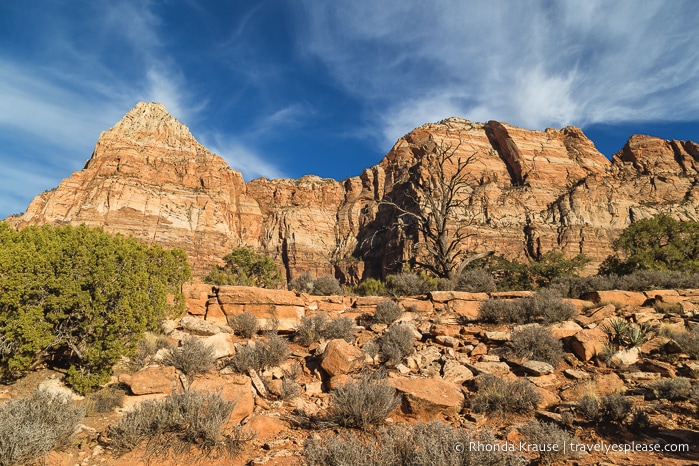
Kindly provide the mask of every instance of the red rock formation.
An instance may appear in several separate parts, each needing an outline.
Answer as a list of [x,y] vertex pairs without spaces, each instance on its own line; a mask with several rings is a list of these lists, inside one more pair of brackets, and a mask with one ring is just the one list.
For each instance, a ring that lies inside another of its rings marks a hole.
[[13,221],[20,227],[31,224],[85,224],[89,226],[100,226],[109,232],[127,234],[146,241],[185,248],[197,274],[208,270],[209,264],[217,262],[232,248],[243,243],[259,246],[261,215],[258,203],[246,194],[246,186],[240,173],[231,169],[224,160],[210,152],[195,140],[187,128],[168,113],[161,104],[140,103],[111,129],[102,133],[91,157],[83,169],[64,180],[56,189],[37,195],[23,215]]
[[399,140],[379,164],[342,183],[313,176],[277,180],[257,179],[245,184],[240,174],[197,142],[186,127],[170,115],[161,104],[140,103],[112,128],[101,135],[94,152],[84,169],[64,180],[57,188],[36,197],[23,215],[8,219],[13,225],[83,223],[169,246],[184,247],[198,275],[234,248],[245,243],[265,252],[285,269],[288,280],[306,271],[318,276],[332,272],[351,282],[363,274],[378,276],[396,269],[413,254],[413,246],[419,239],[418,232],[396,228],[395,213],[379,200],[405,198],[418,178],[426,176],[423,158],[436,145],[453,149],[459,158],[473,157],[467,168],[471,188],[468,194],[473,235],[464,247],[475,251],[492,250],[511,258],[535,257],[555,248],[572,255],[582,252],[593,258],[590,273],[611,251],[611,242],[631,221],[666,211],[681,219],[699,220],[699,145],[692,142],[666,141],[646,136],[633,136],[610,163],[577,128],[567,127],[560,130],[530,131],[493,121],[483,124],[455,118],[417,128]]

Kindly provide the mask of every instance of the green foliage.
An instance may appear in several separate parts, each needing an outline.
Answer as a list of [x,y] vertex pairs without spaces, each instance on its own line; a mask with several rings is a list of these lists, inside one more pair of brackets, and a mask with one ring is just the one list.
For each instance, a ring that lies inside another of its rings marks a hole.
[[212,271],[204,278],[204,282],[216,285],[227,285],[252,286],[266,288],[276,288],[282,281],[282,276],[273,260],[262,254],[255,253],[252,248],[246,247],[234,249],[230,254],[226,255],[223,259],[225,263],[223,267],[216,265],[212,266]]
[[529,290],[541,287],[547,287],[555,280],[564,277],[575,276],[580,269],[590,262],[589,258],[582,254],[569,259],[561,251],[551,250],[535,260],[531,260],[527,263],[521,263],[517,261],[510,261],[501,256],[492,256],[485,261],[474,264],[474,266],[480,266],[495,277],[498,289],[503,291],[522,290]]
[[180,249],[166,250],[158,246],[148,246],[134,239],[110,235],[99,229],[83,227],[29,227],[17,232],[0,222],[0,341],[7,350],[0,353],[0,368],[12,371],[23,371],[36,363],[53,358],[69,365],[67,381],[77,390],[84,393],[109,379],[112,366],[124,355],[133,354],[136,345],[146,330],[155,330],[164,317],[184,310],[184,300],[180,286],[191,276],[185,254]]
[[650,219],[644,219],[633,223],[625,229],[613,244],[616,254],[607,258],[600,267],[600,273],[626,275],[638,270],[650,270],[677,271],[685,273],[694,273],[699,272],[699,222],[687,221],[678,221],[666,215],[659,215]]
[[68,398],[43,391],[37,391],[29,399],[16,399],[0,404],[0,466],[10,466],[31,464],[54,448],[66,445],[70,437],[78,424],[84,418],[84,410],[73,405]]
[[651,328],[648,324],[641,324],[629,323],[625,320],[621,318],[614,318],[603,326],[608,337],[609,343],[615,346],[616,348],[637,346],[647,341],[650,336]]
[[360,296],[385,296],[387,292],[386,286],[379,280],[372,278],[367,278],[354,287],[353,287],[352,291],[356,294]]

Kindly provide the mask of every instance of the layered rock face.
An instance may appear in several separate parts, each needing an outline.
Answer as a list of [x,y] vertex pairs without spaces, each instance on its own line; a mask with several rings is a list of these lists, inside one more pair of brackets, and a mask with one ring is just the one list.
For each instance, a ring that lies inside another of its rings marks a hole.
[[425,154],[436,147],[446,148],[463,160],[470,158],[465,171],[470,188],[465,194],[472,234],[462,246],[475,252],[487,250],[522,260],[557,248],[570,256],[581,252],[593,258],[590,273],[611,251],[611,242],[630,222],[662,212],[684,219],[699,220],[699,198],[697,178],[699,169],[699,145],[692,142],[666,141],[646,136],[634,136],[610,162],[578,128],[567,127],[560,130],[530,131],[493,121],[483,124],[455,118],[417,128],[399,140],[379,164],[342,183],[309,175],[294,181],[258,179],[245,183],[240,174],[197,142],[186,127],[167,113],[161,104],[140,103],[115,126],[101,135],[94,152],[84,169],[63,181],[57,188],[36,197],[23,215],[8,219],[14,225],[83,223],[169,246],[184,247],[196,273],[201,274],[236,246],[249,245],[272,256],[291,279],[307,271],[317,276],[332,273],[351,283],[365,276],[381,276],[397,269],[415,253],[414,245],[422,239],[416,230],[399,228],[395,210],[380,201],[398,201],[412,195],[420,178],[426,176]]
[[169,247],[179,246],[185,249],[196,273],[201,273],[234,247],[244,243],[259,246],[261,219],[259,204],[246,194],[246,187],[241,174],[231,169],[224,160],[210,152],[195,140],[187,128],[168,113],[161,104],[140,103],[111,129],[102,133],[91,157],[83,169],[65,180],[55,189],[37,196],[22,216],[11,221],[19,227],[31,224],[85,224],[89,226],[100,226],[109,232],[120,233]]

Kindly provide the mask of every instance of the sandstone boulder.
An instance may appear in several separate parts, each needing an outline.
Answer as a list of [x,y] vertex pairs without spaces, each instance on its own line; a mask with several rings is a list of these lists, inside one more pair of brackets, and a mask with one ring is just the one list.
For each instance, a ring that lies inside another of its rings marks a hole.
[[611,290],[609,291],[596,291],[586,294],[583,298],[597,304],[602,303],[608,303],[617,304],[621,307],[626,306],[641,306],[648,299],[644,293],[639,292],[616,290]]
[[131,375],[123,373],[119,377],[119,381],[127,385],[134,395],[159,394],[163,394],[168,395],[172,394],[177,385],[176,369],[170,365],[166,367],[149,367],[141,370]]
[[428,421],[437,419],[440,415],[451,416],[458,416],[464,404],[465,397],[457,385],[440,379],[424,379],[391,378],[386,382],[404,395],[404,409],[410,414],[416,416],[419,420]]
[[607,336],[603,329],[599,327],[594,327],[596,328],[583,330],[570,337],[569,344],[572,351],[581,361],[588,361],[603,351],[605,345],[607,341]]
[[336,339],[328,342],[322,357],[321,366],[331,377],[342,374],[347,374],[361,368],[364,362],[365,358],[364,352],[360,349],[354,346],[342,339]]

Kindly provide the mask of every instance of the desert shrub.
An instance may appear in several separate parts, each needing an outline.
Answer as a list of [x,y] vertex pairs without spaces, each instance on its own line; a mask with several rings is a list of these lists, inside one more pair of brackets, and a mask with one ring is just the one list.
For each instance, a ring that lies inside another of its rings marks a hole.
[[422,295],[436,289],[436,280],[432,279],[423,273],[418,275],[413,273],[398,273],[400,274],[390,275],[386,278],[386,285],[390,294],[396,297],[407,296]]
[[392,325],[380,339],[380,353],[391,365],[399,364],[404,358],[412,353],[414,349],[415,338],[413,334],[413,330],[406,324]]
[[563,356],[562,342],[554,337],[547,328],[536,325],[530,325],[513,330],[511,334],[511,346],[510,353],[516,357],[546,362],[554,366],[560,362]]
[[675,331],[665,332],[666,335],[674,340],[684,353],[688,353],[692,359],[699,359],[699,327],[694,326],[691,330]]
[[242,247],[235,249],[223,258],[225,264],[222,266],[214,265],[208,275],[204,277],[204,282],[216,285],[228,285],[251,286],[266,288],[276,288],[282,283],[282,277],[274,261],[265,255],[257,253],[250,247]]
[[524,304],[527,309],[527,314],[530,316],[529,321],[538,320],[545,324],[549,324],[569,320],[574,316],[576,312],[575,308],[572,304],[564,302],[560,294],[553,290],[544,289],[537,292],[533,298],[524,298]]
[[0,466],[8,466],[21,465],[32,463],[53,449],[67,444],[70,437],[84,416],[84,410],[74,405],[68,398],[43,391],[37,391],[30,398],[9,400],[0,405]]
[[111,386],[88,394],[85,399],[85,408],[88,415],[108,413],[112,412],[116,408],[121,406],[125,392],[118,388]]
[[290,281],[288,286],[289,290],[295,290],[299,292],[308,293],[312,293],[314,286],[314,277],[310,273],[306,272]]
[[679,303],[671,303],[655,300],[653,303],[653,307],[657,312],[665,314],[680,314],[682,311],[682,305]]
[[[230,434],[223,436],[223,428],[230,419],[235,403],[225,400],[217,393],[189,391],[184,393],[173,395],[161,400],[149,400],[140,404],[132,411],[127,412],[117,425],[110,427],[109,438],[111,447],[119,453],[131,451],[143,441],[147,441],[146,453],[153,455],[163,454],[173,451],[178,453],[187,452],[194,446],[208,454],[217,453],[233,454],[246,438],[240,429],[236,429]],[[248,440],[253,435],[247,435]]]
[[615,289],[634,291],[643,291],[657,289],[674,289],[695,288],[699,287],[699,273],[693,273],[689,274],[681,271],[651,270],[640,270],[628,275],[617,276]]
[[521,324],[526,322],[527,317],[521,300],[510,300],[495,298],[491,298],[482,302],[479,308],[479,319],[485,322],[500,324],[511,323],[516,323]]
[[387,289],[383,282],[379,280],[372,278],[367,278],[354,287],[353,287],[352,291],[356,294],[360,296],[383,296],[387,294]]
[[699,273],[699,222],[689,221],[678,221],[667,215],[658,215],[652,218],[640,220],[629,225],[613,243],[615,254],[607,258],[600,266],[600,273],[605,274],[614,273],[620,275],[626,275],[639,270],[655,270]]
[[575,315],[575,307],[571,304],[563,301],[560,294],[556,290],[542,289],[532,297],[515,300],[490,299],[482,303],[479,310],[480,318],[485,321],[499,324],[510,323],[523,324],[537,322],[548,324],[568,320]]
[[331,393],[331,402],[327,414],[328,421],[339,426],[363,429],[380,424],[390,412],[400,405],[400,398],[396,393],[395,389],[384,382],[364,379],[360,380],[352,380]]
[[699,384],[695,384],[692,388],[690,392],[690,399],[694,404],[697,408],[697,412],[699,412]]
[[0,222],[0,339],[5,349],[0,354],[0,371],[22,371],[35,364],[47,361],[57,361],[68,366],[67,381],[77,392],[85,393],[109,380],[113,365],[123,357],[133,354],[137,344],[146,331],[155,331],[166,316],[184,310],[184,300],[180,286],[191,276],[184,251],[178,249],[166,250],[159,246],[149,246],[136,240],[119,235],[113,236],[99,229],[91,229],[85,226],[29,227],[17,231]]
[[586,277],[568,277],[554,280],[551,287],[559,291],[564,297],[579,298],[590,292],[596,291],[613,290],[644,291],[658,289],[674,289],[699,288],[699,273],[688,274],[676,271],[646,270],[639,270],[627,275],[617,275],[612,273],[607,275],[598,275]]
[[302,317],[300,324],[294,336],[294,341],[303,346],[309,346],[313,343],[322,339],[328,340],[333,339],[343,339],[349,342],[354,338],[354,334],[355,322],[348,318],[344,317],[331,319],[321,314],[317,314],[311,317]]
[[314,282],[313,287],[313,294],[316,295],[326,296],[335,295],[342,295],[342,289],[338,280],[334,277],[330,275],[326,275],[317,278]]
[[594,275],[586,277],[560,277],[553,280],[549,286],[549,289],[556,290],[563,297],[568,298],[579,299],[584,295],[591,292],[617,289],[618,276],[614,275],[606,276]]
[[402,314],[402,310],[398,304],[391,300],[383,300],[377,304],[375,312],[373,319],[375,322],[389,325],[398,319]]
[[491,445],[498,443],[494,436],[488,432],[474,432],[455,428],[439,422],[434,422],[427,424],[419,423],[415,425],[396,425],[381,429],[374,433],[351,431],[342,432],[338,435],[327,435],[321,438],[309,436],[304,446],[304,457],[308,466],[343,465],[366,466],[430,466],[434,465],[445,466],[511,466],[523,464],[523,458],[501,451],[486,451],[468,447],[472,444]]
[[365,342],[361,347],[361,348],[364,352],[366,354],[372,358],[372,359],[376,357],[380,352],[380,346],[376,341],[372,340]]
[[649,387],[652,391],[655,398],[658,399],[664,399],[674,401],[686,399],[690,396],[692,388],[691,382],[688,378],[680,377],[672,378],[661,379],[651,383]]
[[227,319],[229,324],[233,329],[236,335],[238,335],[243,338],[249,339],[256,334],[260,327],[257,317],[247,311],[235,316],[231,316]]
[[[573,436],[565,430],[552,423],[541,423],[537,421],[530,421],[521,428],[520,430],[527,439],[528,443],[548,447],[543,448],[539,451],[540,459],[540,464],[546,465],[551,464],[560,464],[564,461],[573,457],[575,452],[571,452],[567,446],[571,443],[580,443],[579,439]],[[547,448],[554,445],[558,446],[555,448]]]
[[180,342],[180,346],[171,348],[163,358],[163,364],[173,366],[189,377],[192,377],[198,374],[203,374],[211,370],[215,362],[213,348],[195,337],[188,337]]
[[632,407],[632,403],[624,396],[620,394],[613,394],[602,397],[600,404],[601,421],[620,423],[630,414]]
[[235,371],[245,374],[251,369],[257,371],[271,367],[275,367],[286,361],[289,355],[289,350],[287,341],[275,334],[271,334],[266,341],[259,341],[242,346],[237,350],[235,355],[228,363]]
[[482,374],[477,381],[477,393],[471,397],[471,406],[474,411],[488,414],[503,415],[514,413],[524,414],[533,413],[542,397],[530,382],[524,379],[519,379],[512,381],[505,380],[490,374]]
[[468,269],[462,272],[460,276],[456,279],[454,290],[468,292],[492,292],[496,290],[496,283],[491,273],[483,269],[480,268],[476,269]]
[[133,356],[130,357],[127,365],[127,369],[134,372],[141,369],[150,363],[154,355],[161,349],[166,348],[170,348],[170,342],[167,336],[149,333],[145,333],[147,334],[138,342],[136,350]]
[[281,393],[280,398],[283,400],[290,400],[295,398],[300,395],[302,391],[302,386],[295,380],[286,377],[282,379],[281,389]]
[[578,413],[585,419],[589,421],[597,420],[600,416],[601,408],[601,404],[599,398],[591,394],[587,394],[580,399],[577,404],[577,409]]

